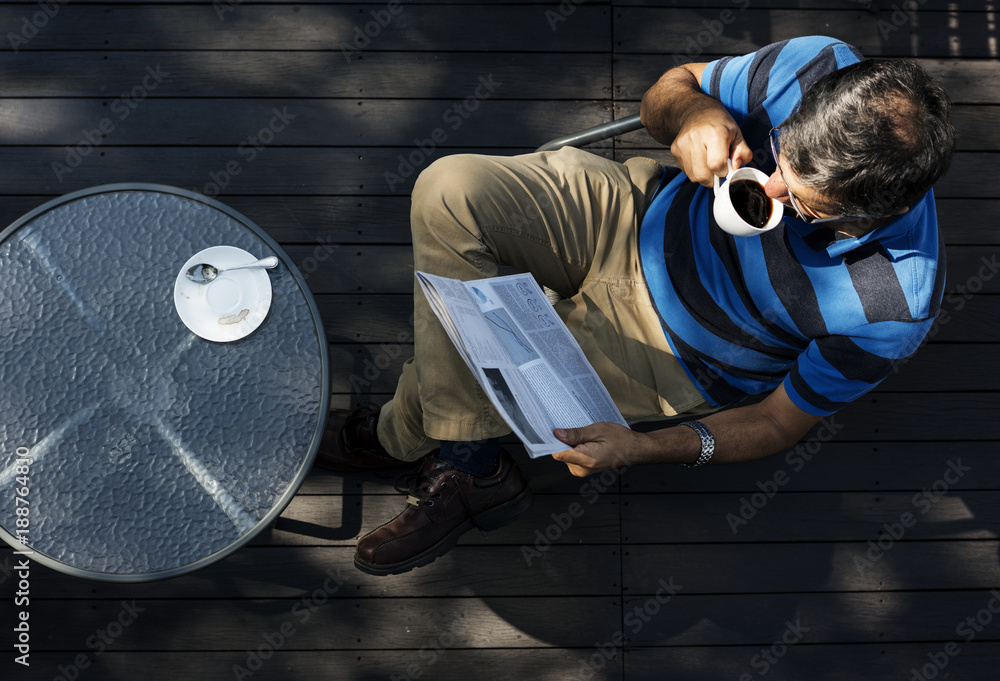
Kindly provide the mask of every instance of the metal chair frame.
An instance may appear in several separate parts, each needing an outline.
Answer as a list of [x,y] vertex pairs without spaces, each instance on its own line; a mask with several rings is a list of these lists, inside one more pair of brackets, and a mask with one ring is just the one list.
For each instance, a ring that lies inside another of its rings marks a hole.
[[536,151],[549,151],[556,150],[565,146],[579,147],[643,128],[639,114],[635,114],[624,118],[596,126],[555,139],[539,147]]

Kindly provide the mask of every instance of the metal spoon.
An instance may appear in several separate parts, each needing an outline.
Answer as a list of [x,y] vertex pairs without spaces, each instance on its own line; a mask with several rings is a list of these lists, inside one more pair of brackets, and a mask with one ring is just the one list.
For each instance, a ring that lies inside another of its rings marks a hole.
[[231,267],[224,270],[219,269],[209,264],[205,263],[196,264],[187,270],[186,275],[190,280],[200,284],[207,284],[217,278],[222,272],[240,269],[259,267],[270,268],[277,266],[279,259],[275,256],[269,256],[248,264]]

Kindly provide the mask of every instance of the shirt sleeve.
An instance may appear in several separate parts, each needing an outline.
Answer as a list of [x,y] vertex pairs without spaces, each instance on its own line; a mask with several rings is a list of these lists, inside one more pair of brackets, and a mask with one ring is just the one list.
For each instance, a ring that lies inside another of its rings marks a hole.
[[701,77],[701,90],[723,103],[739,125],[761,168],[772,165],[767,133],[782,122],[797,109],[803,93],[822,76],[863,59],[859,49],[830,37],[812,36],[777,42],[743,56],[722,58],[707,65]]
[[868,324],[849,335],[832,335],[812,340],[784,380],[785,390],[794,403],[806,412],[819,416],[832,414],[875,387],[884,379],[897,372],[917,349],[933,325],[933,318],[918,322],[887,321]]

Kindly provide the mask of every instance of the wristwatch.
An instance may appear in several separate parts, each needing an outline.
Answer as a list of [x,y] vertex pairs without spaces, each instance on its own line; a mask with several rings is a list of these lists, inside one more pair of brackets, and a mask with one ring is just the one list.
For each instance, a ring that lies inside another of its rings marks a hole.
[[701,440],[701,450],[700,455],[696,461],[690,464],[681,464],[682,467],[689,468],[699,467],[705,464],[712,458],[715,448],[715,441],[713,436],[707,427],[699,421],[689,421],[679,424],[691,428],[698,434]]

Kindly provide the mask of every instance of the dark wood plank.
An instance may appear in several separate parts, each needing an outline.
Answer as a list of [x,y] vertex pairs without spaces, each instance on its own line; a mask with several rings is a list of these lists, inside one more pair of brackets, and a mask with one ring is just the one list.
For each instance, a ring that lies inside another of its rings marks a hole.
[[959,105],[952,108],[951,119],[958,134],[955,147],[965,150],[994,151],[1000,148],[1000,135],[996,129],[995,122],[1000,114],[996,105]]
[[622,542],[643,544],[694,543],[841,541],[863,542],[880,539],[885,524],[895,527],[908,512],[907,527],[903,527],[901,541],[937,539],[993,539],[1000,516],[1000,508],[994,492],[964,491],[947,492],[947,484],[942,482],[950,469],[948,464],[942,464],[935,478],[927,479],[919,492],[856,492],[776,493],[769,498],[766,492],[739,494],[680,494],[630,495],[622,500]]
[[302,198],[245,196],[247,197],[228,197],[226,203],[250,218],[277,240],[285,244],[306,243],[320,249],[319,254],[313,252],[313,257],[324,254],[326,245],[350,243],[410,243],[409,211],[410,207],[409,197],[314,197]]
[[1000,219],[1000,202],[987,199],[949,199],[936,197],[938,217],[946,242],[949,246],[967,244],[995,244],[1000,237],[996,230],[989,227]]
[[[283,650],[351,650],[420,649],[431,637],[450,631],[458,648],[508,648],[591,647],[595,631],[615,631],[620,625],[620,601],[613,597],[439,598],[430,603],[422,598],[328,599],[308,597],[303,605],[300,598],[232,601],[206,599],[136,600],[135,606],[145,609],[108,649],[118,651],[244,651],[263,642],[263,635],[275,631],[287,620],[297,631],[287,642]],[[31,618],[38,626],[38,637],[32,639],[32,651],[73,650],[83,650],[88,637],[118,617],[123,608],[120,600],[79,601],[68,619],[63,602],[45,600],[32,603]],[[325,578],[321,573],[315,586],[321,589]]]
[[[740,645],[770,646],[792,629],[787,624],[799,624],[803,629],[787,638],[803,644],[818,643],[847,643],[946,642],[955,639],[957,625],[987,606],[992,600],[994,608],[998,607],[995,597],[986,590],[953,592],[840,593],[836,594],[823,593],[704,596],[679,594],[661,609],[663,614],[644,623],[637,615],[633,619],[644,625],[628,637],[631,646]],[[625,612],[644,607],[648,597],[626,599]]]
[[[775,483],[780,492],[917,492],[939,479],[951,460],[973,469],[949,486],[951,490],[995,490],[1000,488],[1000,472],[995,467],[996,446],[994,441],[896,442],[839,442],[841,418],[835,417],[828,419],[793,448],[766,458],[733,466],[710,466],[696,470],[683,470],[668,464],[643,466],[623,473],[617,481],[599,476],[582,479],[571,476],[563,465],[548,457],[528,459],[519,448],[510,447],[522,470],[531,480],[539,499],[549,494],[573,495],[565,498],[581,501],[586,509],[604,495],[630,494],[732,492],[751,495]],[[299,493],[308,495],[385,494],[398,472],[338,473],[313,468]],[[830,441],[828,426],[836,423],[834,439]]]
[[[754,494],[777,479],[779,490],[788,492],[841,491],[877,492],[894,491],[914,493],[940,477],[949,460],[959,461],[973,470],[950,486],[952,490],[1000,490],[1000,471],[995,468],[996,445],[993,441],[957,442],[887,442],[867,443],[828,441],[826,431],[820,439],[815,430],[793,448],[766,458],[733,466],[709,466],[695,470],[682,470],[673,465],[647,465],[624,472],[618,481],[597,487],[601,476],[582,479],[572,477],[563,465],[548,457],[530,460],[518,450],[513,453],[523,472],[530,478],[539,498],[549,494],[573,495],[565,498],[584,502],[585,509],[605,489],[609,495],[625,494],[733,492]],[[398,472],[339,473],[313,468],[299,492],[305,495],[384,494]]]
[[[1000,104],[1000,92],[995,88],[983,87],[983,83],[994,83],[1000,71],[1000,62],[994,60],[917,58],[918,62],[934,77],[940,80],[955,104]],[[675,65],[672,53],[659,50],[660,54],[615,54],[614,88],[616,101],[630,100],[638,102],[644,93],[659,77],[662,73]],[[710,61],[724,55],[714,51],[687,59],[687,61]]]
[[334,149],[265,147],[252,157],[232,147],[149,148],[97,146],[74,162],[74,150],[63,147],[13,147],[7,152],[13,163],[24,162],[17,174],[12,168],[2,178],[8,182],[7,191],[14,194],[43,193],[62,194],[77,189],[115,181],[152,182],[186,188],[212,196],[226,196],[241,194],[290,195],[294,194],[335,195],[408,194],[418,171],[434,160],[441,150],[414,156],[414,160],[407,160],[413,148],[338,148]]
[[[569,670],[580,669],[595,652],[595,648],[465,649],[456,647],[457,640],[449,630],[440,631],[421,629],[425,636],[414,650],[330,651],[295,651],[282,649],[272,654],[268,652],[263,635],[273,631],[262,631],[260,636],[238,641],[244,647],[223,652],[106,652],[97,657],[92,649],[82,649],[91,660],[80,676],[101,679],[142,679],[146,681],[174,681],[178,678],[216,679],[236,678],[242,667],[253,681],[311,681],[328,678],[372,681],[378,679],[405,681],[421,678],[439,681],[467,681],[482,669],[488,669],[491,681],[521,681],[534,678],[559,678]],[[40,678],[51,679],[58,677],[60,666],[70,668],[76,651],[53,653],[32,653],[31,661]],[[589,671],[588,681],[619,681],[623,678],[620,652],[611,651],[614,662]],[[11,678],[31,678],[10,658],[0,670],[9,671]],[[252,656],[247,650],[261,648],[267,660]]]
[[948,276],[946,282],[946,288],[951,295],[946,294],[944,304],[953,310],[959,307],[961,301],[967,301],[976,295],[983,293],[1000,293],[1000,259],[1000,248],[995,246],[969,247],[955,245],[947,248],[947,256]]
[[[610,48],[609,8],[595,5],[576,6],[572,20],[554,31],[544,7],[525,5],[425,5],[406,8],[400,3],[394,16],[384,5],[274,5],[240,4],[220,18],[214,3],[164,5],[79,5],[71,4],[60,5],[59,15],[32,38],[16,45],[21,52],[58,49],[141,50],[288,50],[319,50],[335,52],[344,64],[375,51],[416,52],[438,51],[541,52],[607,52]],[[19,26],[25,13],[19,7],[0,6],[0,25]],[[386,12],[381,23],[371,16],[372,10]]]
[[[377,491],[372,485],[365,489],[365,495],[330,496],[301,494],[294,498],[273,529],[259,536],[255,544],[262,546],[355,546],[359,537],[401,513],[405,507],[405,497],[397,493],[390,484]],[[466,533],[459,542],[464,546],[511,546],[517,548],[524,544],[534,544],[537,529],[549,543],[562,544],[618,545],[620,538],[619,502],[614,494],[596,495],[592,498],[571,494],[539,494],[533,508],[511,524],[485,535],[479,532]],[[325,528],[315,534],[302,534],[302,528]]]
[[955,341],[962,342],[972,340],[978,342],[996,342],[1000,337],[1000,317],[996,314],[998,301],[994,295],[979,295],[968,299],[962,298],[958,301],[965,304],[958,308],[958,302],[953,303],[949,302],[949,310],[955,311],[947,324],[940,324],[938,332],[935,336],[935,340],[942,341]]
[[[822,10],[839,9],[862,9],[874,13],[883,8],[880,3],[867,0],[754,0],[752,4],[754,9],[764,8],[779,9],[818,9]],[[612,0],[613,5],[660,7],[732,9],[749,8],[750,4],[743,0]],[[919,0],[917,7],[907,6],[907,14],[918,13],[921,17],[923,11],[938,11],[947,10],[953,15],[961,16],[967,11],[985,11],[994,5],[988,0],[970,0],[959,5],[948,0]],[[94,2],[103,0],[82,0],[86,2]]]
[[1000,426],[994,417],[1000,407],[1000,397],[997,393],[967,392],[963,393],[925,393],[921,394],[901,393],[867,394],[837,413],[843,415],[845,426],[838,437],[843,441],[915,441],[992,440],[1000,439]]
[[[408,246],[395,246],[350,245],[337,248],[332,254],[338,267],[320,267],[310,274],[309,285],[314,293],[351,293],[412,294],[414,278],[412,248]],[[297,266],[309,255],[308,247],[289,246],[286,250]]]
[[326,329],[328,340],[335,342],[388,342],[407,343],[412,342],[413,334],[412,316],[413,312],[412,296],[407,294],[393,295],[368,295],[364,294],[338,295],[316,295],[317,304]]
[[[945,653],[945,646],[938,642],[905,644],[885,642],[882,637],[861,644],[785,645],[778,636],[778,644],[772,649],[774,642],[754,647],[673,647],[628,650],[624,655],[626,677],[631,681],[662,681],[663,669],[670,669],[675,676],[690,681],[711,681],[721,678],[731,678],[746,681],[767,674],[768,681],[799,681],[806,678],[851,679],[855,681],[882,681],[890,678],[913,679],[913,669],[922,674],[916,679],[937,677],[964,680],[987,679],[994,673],[996,656],[1000,655],[1000,643],[976,641],[955,643],[960,653],[954,657]],[[940,661],[944,671],[931,660]],[[923,676],[925,671],[932,676]]]
[[657,575],[670,574],[686,595],[717,593],[781,593],[863,591],[879,592],[936,590],[993,589],[1000,577],[997,557],[1000,546],[995,540],[982,541],[900,542],[884,552],[865,543],[824,543],[802,542],[783,544],[646,545],[630,547],[623,556],[624,584],[628,593],[651,594],[658,590]]
[[[348,63],[339,51],[209,51],[183,52],[168,50],[128,52],[68,51],[45,52],[32,59],[32,53],[0,51],[0,70],[5,76],[5,97],[93,97],[130,98],[144,94],[160,97],[256,97],[437,98],[446,100],[470,96],[480,84],[479,78],[491,75],[505,85],[495,94],[499,98],[530,99],[576,99],[593,100],[611,97],[611,58],[603,53],[548,54],[542,59],[535,53],[505,54],[501,60],[491,54],[471,52],[404,53],[370,51]],[[146,68],[168,74],[154,91],[132,93],[149,74]]]
[[[392,341],[375,346],[367,345],[333,345],[329,348],[331,367],[331,392],[361,395],[394,392],[405,361],[413,356],[412,336],[402,338],[400,342]],[[341,340],[335,337],[329,340]]]
[[745,54],[771,43],[805,35],[828,35],[856,46],[867,56],[899,56],[979,58],[996,56],[996,45],[989,42],[987,12],[962,12],[962,44],[956,45],[953,32],[940,30],[950,20],[947,12],[922,11],[916,20],[906,13],[894,13],[898,8],[887,7],[871,12],[859,6],[854,9],[778,9],[760,8],[743,2],[731,4],[728,12],[716,8],[704,9],[617,7],[614,27],[616,52],[648,53],[673,49],[685,59],[710,51],[726,54]]
[[[576,4],[612,5],[693,8],[714,8],[723,9],[744,6],[746,0],[610,0],[581,0]],[[823,9],[855,9],[859,8],[877,10],[877,4],[868,0],[753,0],[754,7],[773,8]],[[969,11],[985,11],[992,5],[990,0],[968,0],[959,7],[951,0],[923,0],[916,10],[938,11],[949,10],[952,14],[960,16]],[[472,4],[481,5],[509,5],[511,0],[449,0],[445,3],[438,0],[405,0],[405,5],[429,3],[460,5]],[[121,3],[130,4],[135,0],[78,0],[80,4],[112,5]],[[356,0],[317,0],[310,4],[352,5],[357,4]],[[177,0],[144,0],[144,4],[174,4]],[[268,4],[297,4],[292,0],[268,0]],[[32,5],[31,0],[12,0],[11,5]],[[550,0],[537,4],[558,7],[560,3],[555,0]],[[242,3],[229,3],[238,6]],[[223,18],[228,12],[223,12]]]
[[[90,147],[77,145],[76,149],[64,147],[9,147],[6,153],[12,165],[0,175],[8,194],[59,195],[82,188],[114,182],[151,182],[181,187],[225,200],[234,195],[304,195],[321,196],[408,195],[419,172],[441,155],[471,151],[509,155],[534,150],[527,147],[521,149],[482,147],[474,149],[435,149],[428,153],[412,147],[298,148],[264,147],[251,157],[249,149],[239,150],[233,147]],[[74,151],[81,148],[88,151],[74,161]]]
[[[773,486],[782,492],[846,491],[884,492],[888,491],[915,492],[937,480],[947,468],[951,459],[973,469],[949,487],[953,490],[1000,490],[1000,471],[995,467],[996,445],[993,441],[963,442],[850,443],[838,441],[836,432],[833,440],[827,440],[832,428],[817,436],[816,431],[789,450],[767,458],[734,466],[713,466],[691,471],[681,471],[674,466],[664,465],[644,467],[622,477],[622,493],[699,492],[739,492],[752,494]],[[321,478],[317,478],[317,489],[328,489],[328,482],[319,488]],[[836,415],[831,422],[839,426],[842,420]]]
[[[510,0],[448,0],[443,2],[439,0],[398,0],[403,10],[410,5],[429,4],[456,5],[494,5],[505,6],[511,4]],[[111,5],[122,4],[134,4],[136,0],[81,0],[81,4]],[[224,6],[221,0],[220,7],[221,20],[225,22],[225,17],[231,13],[229,9],[234,10],[241,6],[251,2],[227,2]],[[315,0],[308,4],[317,5],[358,5],[357,0]],[[177,4],[177,0],[143,0],[143,5]],[[266,3],[258,2],[253,4],[281,5],[286,4],[301,4],[290,0],[267,0]],[[610,5],[609,0],[582,0],[577,4],[602,5]],[[373,9],[390,5],[388,0],[381,2],[369,3]],[[13,0],[6,4],[27,5],[31,4],[30,0]],[[828,3],[848,2],[864,2],[868,0],[822,0]],[[808,3],[816,2],[820,0],[764,0],[765,2],[800,1]],[[538,4],[558,7],[559,3],[555,0],[547,0]],[[939,3],[945,0],[928,0],[932,3]],[[698,3],[703,0],[691,0]],[[717,2],[720,0],[708,0]]]
[[[431,565],[389,578],[370,576],[353,567],[354,545],[337,547],[248,547],[199,572],[171,580],[138,584],[126,584],[75,579],[42,567],[32,568],[31,585],[45,600],[118,599],[297,599],[312,597],[330,577],[328,599],[375,597],[396,598],[418,594],[426,598],[457,596],[500,597],[515,594],[527,596],[617,596],[621,590],[621,557],[617,547],[556,545],[528,563],[517,546],[458,547]],[[5,548],[0,560],[0,576],[15,575],[16,561]]]
[[[907,391],[912,392],[925,392],[933,390],[952,391],[983,391],[996,389],[996,376],[1000,376],[1000,346],[993,344],[961,344],[951,345],[931,343],[923,347],[903,364],[898,365],[898,371],[879,385],[879,390],[889,392]],[[998,311],[1000,311],[1000,301],[996,301]]]
[[112,99],[67,98],[0,99],[0,113],[9,124],[0,135],[1,144],[75,146],[85,141],[101,140],[101,146],[174,146],[206,144],[256,149],[261,145],[311,147],[339,146],[462,147],[489,142],[490,146],[522,148],[608,121],[611,105],[598,101],[554,101],[495,99],[509,83],[484,77],[486,85],[454,100],[288,99],[204,99],[148,97],[133,109]]

